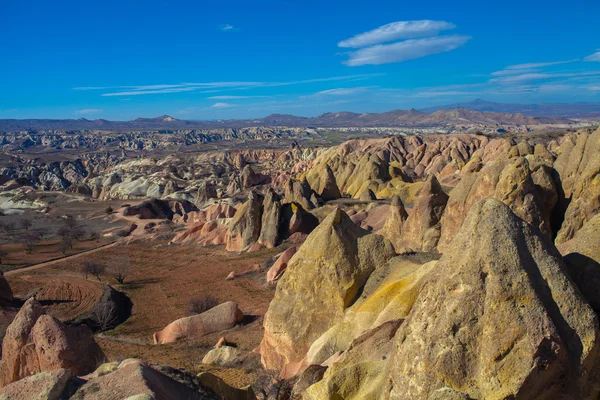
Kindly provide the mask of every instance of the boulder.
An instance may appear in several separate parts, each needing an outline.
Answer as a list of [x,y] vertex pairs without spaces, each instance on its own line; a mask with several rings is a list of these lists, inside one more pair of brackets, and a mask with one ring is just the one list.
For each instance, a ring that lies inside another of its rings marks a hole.
[[66,369],[58,369],[58,370],[46,372],[41,372],[9,384],[0,389],[0,399],[5,400],[60,400],[64,398],[63,394],[72,375],[70,371]]
[[268,271],[266,279],[268,283],[273,283],[280,279],[286,269],[288,264],[293,256],[297,251],[297,246],[292,246],[284,251],[275,262]]
[[162,344],[175,342],[181,340],[196,338],[215,332],[233,328],[238,323],[242,321],[244,317],[243,313],[234,302],[228,301],[200,314],[176,320],[159,332],[155,333],[153,337],[155,344]]
[[256,242],[259,238],[261,229],[262,215],[262,201],[256,193],[250,192],[248,196],[248,200],[241,206],[237,210],[235,215],[229,223],[226,239],[226,249],[229,251],[243,251]]
[[403,247],[402,236],[403,227],[408,215],[400,197],[395,194],[392,198],[390,207],[383,228],[379,233],[388,239],[394,246],[396,252],[400,252]]
[[202,360],[202,364],[209,365],[213,365],[226,366],[231,363],[236,361],[241,356],[242,352],[238,349],[230,346],[225,345],[211,350],[206,354]]
[[84,324],[96,331],[104,331],[114,328],[128,319],[131,315],[133,305],[131,301],[125,293],[116,290],[109,285],[104,285],[103,293],[100,299],[88,314],[77,319],[73,322],[77,324]]
[[402,227],[402,236],[397,251],[416,251],[430,252],[435,249],[439,240],[441,233],[441,226],[440,221],[446,206],[449,197],[443,190],[436,177],[431,175],[424,186],[420,190],[411,212]]
[[23,378],[39,373],[59,369],[67,369],[75,375],[84,375],[91,372],[104,361],[105,357],[102,351],[94,340],[90,329],[86,326],[69,326],[48,315],[44,315],[41,305],[34,298],[30,298],[24,304],[7,330],[2,346],[2,360],[0,364],[0,387]]
[[432,275],[423,286],[410,313],[397,332],[386,379],[387,383],[383,395],[383,399],[428,399],[440,390],[449,390],[455,398],[493,399],[514,398],[568,398],[589,399],[598,397],[597,371],[598,351],[598,321],[595,314],[566,274],[564,264],[556,248],[537,230],[516,216],[506,204],[494,199],[478,202],[470,211],[459,232],[438,263]]
[[77,400],[107,400],[138,399],[167,400],[171,399],[202,400],[215,400],[221,398],[205,386],[192,388],[159,371],[140,360],[134,359],[126,359],[112,372],[91,378],[81,386],[70,399]]
[[242,388],[236,388],[229,385],[216,375],[206,372],[205,372],[198,375],[200,382],[206,387],[211,389],[217,395],[220,400],[256,400],[256,396],[251,386],[247,386]]
[[267,248],[273,248],[278,244],[280,227],[281,209],[281,205],[279,197],[274,191],[273,189],[269,188],[266,193],[263,203],[263,210],[260,234],[258,242]]
[[265,316],[264,325],[265,333],[260,347],[262,364],[268,369],[281,370],[283,376],[293,376],[302,369],[302,363],[312,342],[343,318],[344,310],[354,303],[369,275],[378,267],[382,265],[395,254],[391,243],[380,236],[371,234],[355,225],[343,211],[337,208],[312,232],[290,261],[285,273],[278,283],[275,296]]

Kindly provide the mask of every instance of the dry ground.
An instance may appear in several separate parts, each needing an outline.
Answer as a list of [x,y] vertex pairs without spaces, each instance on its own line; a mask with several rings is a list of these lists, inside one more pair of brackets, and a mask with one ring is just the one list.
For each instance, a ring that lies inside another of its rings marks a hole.
[[[97,337],[97,341],[111,360],[137,357],[152,363],[164,364],[191,370],[210,370],[237,386],[253,383],[257,373],[246,366],[242,369],[202,367],[201,360],[222,335],[241,349],[250,352],[258,346],[262,337],[262,318],[274,294],[274,289],[264,285],[266,269],[243,274],[254,266],[271,258],[279,250],[265,250],[261,252],[236,254],[227,252],[221,247],[203,247],[192,245],[168,245],[168,242],[140,241],[124,245],[119,245],[82,255],[75,259],[55,262],[51,266],[6,276],[16,295],[23,296],[49,281],[62,281],[72,283],[84,280],[78,268],[85,261],[100,262],[108,267],[116,262],[129,264],[131,272],[124,285],[117,285],[109,274],[102,275],[102,281],[109,283],[128,294],[133,303],[133,314],[127,321],[115,329]],[[152,345],[152,334],[176,319],[184,316],[189,300],[205,294],[215,296],[221,301],[234,300],[247,316],[244,324],[227,331],[208,335],[195,341],[163,345]],[[225,277],[232,271],[243,275],[228,282]],[[258,355],[253,355],[252,361],[258,368]],[[90,278],[90,283],[81,282],[80,286],[86,287],[96,279]]]

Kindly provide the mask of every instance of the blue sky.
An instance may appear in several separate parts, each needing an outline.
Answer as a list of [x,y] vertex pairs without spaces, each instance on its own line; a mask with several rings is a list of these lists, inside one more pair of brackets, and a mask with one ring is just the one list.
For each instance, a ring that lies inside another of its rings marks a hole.
[[399,109],[417,108],[483,98],[487,100],[514,103],[600,101],[600,34],[596,23],[600,17],[599,0],[545,1],[530,0],[476,1],[311,1],[197,1],[89,1],[1,0],[0,5],[0,118],[100,118],[122,120],[166,114],[183,119],[210,119],[262,117],[276,112],[307,116],[336,111],[377,112]]

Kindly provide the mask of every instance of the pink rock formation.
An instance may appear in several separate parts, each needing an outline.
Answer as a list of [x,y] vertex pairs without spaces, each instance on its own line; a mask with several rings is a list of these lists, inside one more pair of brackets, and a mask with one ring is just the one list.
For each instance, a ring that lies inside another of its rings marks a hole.
[[160,331],[153,335],[154,343],[159,344],[172,343],[181,340],[200,337],[215,332],[230,329],[244,318],[244,314],[238,307],[236,303],[230,301],[221,304],[201,314],[179,319],[173,322]]
[[272,283],[276,282],[283,274],[290,260],[297,250],[297,246],[292,246],[283,252],[267,273],[267,282]]

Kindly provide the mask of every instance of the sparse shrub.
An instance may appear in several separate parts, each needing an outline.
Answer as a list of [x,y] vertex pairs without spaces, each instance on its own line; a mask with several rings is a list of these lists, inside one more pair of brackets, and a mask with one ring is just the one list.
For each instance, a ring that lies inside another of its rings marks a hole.
[[218,305],[219,305],[220,301],[216,298],[210,295],[202,295],[202,296],[194,298],[190,300],[186,309],[186,312],[188,316],[200,314]]
[[101,282],[101,278],[100,276],[103,272],[104,274],[105,269],[104,265],[94,262],[84,262],[81,267],[81,269],[85,276],[85,279],[87,279],[89,274],[95,277]]
[[114,210],[113,209],[111,206],[108,206],[105,210],[106,214],[112,214]]
[[99,239],[99,235],[97,231],[91,231],[89,235],[89,239],[90,241],[94,241]]
[[72,249],[72,240],[69,238],[64,238],[59,245],[58,249],[63,255],[64,257],[68,251],[68,250]]
[[32,233],[29,233],[24,236],[23,240],[25,249],[26,254],[31,254],[38,240],[38,236],[37,235]]
[[93,311],[91,316],[93,321],[98,325],[99,330],[103,332],[112,328],[118,324],[118,313],[115,306],[113,302],[108,301],[100,303]]
[[0,250],[0,264],[2,264],[2,261],[4,257],[8,256],[8,253],[6,251],[2,250]]

